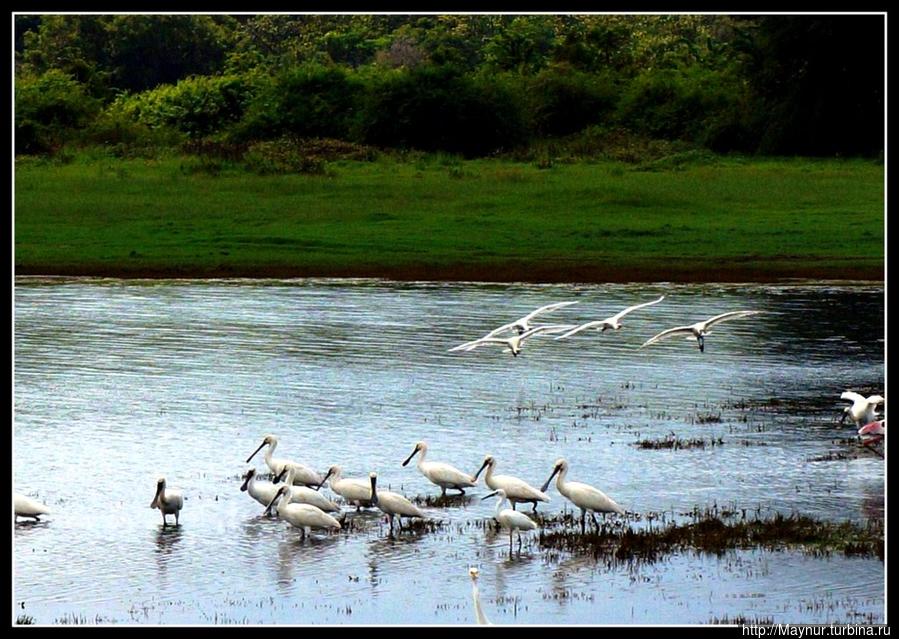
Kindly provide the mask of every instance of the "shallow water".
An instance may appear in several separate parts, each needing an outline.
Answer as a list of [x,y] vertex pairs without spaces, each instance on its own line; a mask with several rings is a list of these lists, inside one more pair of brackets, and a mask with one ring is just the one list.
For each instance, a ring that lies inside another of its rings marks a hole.
[[[483,529],[495,500],[425,510],[443,523],[434,532],[405,532],[393,537],[375,512],[350,513],[351,529],[303,540],[286,523],[260,517],[262,507],[239,490],[246,459],[268,432],[281,438],[276,453],[322,470],[337,462],[350,477],[378,471],[380,485],[410,496],[440,494],[406,459],[420,438],[430,445],[428,460],[445,461],[473,474],[487,452],[497,457],[497,473],[516,475],[539,487],[559,456],[570,461],[570,479],[598,486],[630,511],[682,513],[714,504],[859,522],[884,516],[884,460],[867,452],[836,461],[814,461],[831,453],[852,451],[853,427],[839,425],[842,390],[884,393],[884,298],[882,286],[814,282],[779,285],[498,285],[329,280],[138,281],[17,278],[15,290],[15,413],[14,478],[16,490],[44,501],[55,512],[40,523],[15,525],[14,616],[27,613],[38,622],[389,624],[453,624],[474,622],[468,566],[480,567],[480,591],[487,616],[495,623],[546,624],[623,623],[702,623],[739,616],[783,622],[821,623],[884,620],[884,564],[878,558],[813,557],[798,551],[742,550],[716,556],[680,552],[653,563],[608,563],[579,556],[549,557],[532,538],[510,555],[507,536]],[[578,304],[541,317],[548,322],[575,323],[603,317],[663,294],[664,302],[627,315],[619,332],[582,333],[568,340],[532,338],[517,359],[498,347],[453,354],[446,350],[550,302],[578,300]],[[638,349],[645,339],[664,329],[738,309],[766,310],[765,316],[720,324],[706,340],[705,354],[681,338]],[[158,474],[187,495],[180,527],[162,529],[160,512],[149,508]],[[663,439],[671,433],[680,439],[723,439],[720,446],[683,450],[643,450],[634,442]],[[571,508],[552,486],[547,514]],[[261,451],[249,464],[266,473]],[[482,483],[470,492],[477,498],[487,493]]]

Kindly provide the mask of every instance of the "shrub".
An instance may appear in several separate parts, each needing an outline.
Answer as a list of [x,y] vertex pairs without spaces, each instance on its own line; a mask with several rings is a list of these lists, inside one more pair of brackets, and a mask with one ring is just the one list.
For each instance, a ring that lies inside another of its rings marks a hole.
[[169,127],[179,130],[192,138],[199,138],[219,131],[241,119],[251,96],[253,85],[240,76],[196,76],[179,81],[176,85],[162,85],[152,90],[137,94],[120,97],[114,104],[116,109],[131,116],[135,120],[152,128]]
[[343,69],[314,66],[306,66],[285,71],[267,81],[249,105],[246,116],[234,132],[235,137],[245,140],[258,139],[271,139],[286,135],[309,137],[347,138],[350,126],[350,119],[356,107],[359,88]]
[[15,79],[15,118],[16,132],[15,145],[16,153],[31,154],[53,152],[70,139],[75,131],[85,126],[99,109],[99,102],[87,95],[82,84],[60,71],[51,70],[39,76],[23,76]]
[[483,79],[479,81],[461,75],[446,67],[423,66],[412,70],[397,71],[375,78],[369,88],[361,113],[357,136],[366,143],[386,147],[412,148],[427,151],[445,151],[470,156],[482,156],[514,143],[522,136],[520,108],[502,87]]
[[590,125],[599,123],[614,109],[618,97],[614,81],[607,75],[598,75],[581,72],[564,65],[559,65],[540,72],[530,82],[529,98],[535,131],[539,135],[559,136],[577,132]]

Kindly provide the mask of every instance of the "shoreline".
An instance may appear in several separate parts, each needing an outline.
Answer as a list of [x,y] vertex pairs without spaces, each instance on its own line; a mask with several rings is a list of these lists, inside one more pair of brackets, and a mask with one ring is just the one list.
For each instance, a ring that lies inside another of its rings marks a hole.
[[236,266],[196,267],[176,266],[164,267],[132,266],[109,267],[105,266],[15,266],[14,276],[57,277],[90,277],[124,279],[224,279],[231,278],[276,279],[321,278],[350,279],[383,279],[403,282],[418,281],[551,284],[558,283],[610,284],[667,282],[689,284],[712,283],[773,283],[791,280],[841,280],[885,283],[885,269],[867,266],[839,267],[805,266],[784,270],[729,264],[713,270],[701,267],[638,267],[632,266],[613,268],[597,265],[576,266],[519,264],[482,265],[474,264],[446,265],[423,265],[397,266],[354,266],[325,268],[306,266]]

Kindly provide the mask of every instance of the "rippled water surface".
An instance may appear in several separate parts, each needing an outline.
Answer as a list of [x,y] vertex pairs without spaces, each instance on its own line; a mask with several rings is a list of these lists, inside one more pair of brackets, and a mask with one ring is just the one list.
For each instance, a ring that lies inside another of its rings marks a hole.
[[[633,513],[667,512],[670,516],[715,504],[857,522],[884,516],[884,460],[847,444],[855,429],[839,424],[842,390],[884,393],[884,294],[881,286],[796,283],[789,285],[500,285],[308,280],[158,282],[19,278],[15,288],[15,490],[42,500],[54,511],[42,522],[14,527],[14,615],[27,614],[39,622],[386,624],[454,624],[474,622],[468,566],[479,566],[481,599],[491,622],[525,624],[700,623],[740,617],[788,622],[884,621],[884,563],[877,558],[815,557],[796,550],[739,550],[718,557],[686,551],[652,562],[612,562],[542,551],[534,535],[510,553],[507,536],[485,528],[495,506],[481,482],[469,501],[425,509],[441,526],[392,536],[376,511],[351,512],[340,535],[315,534],[304,542],[286,523],[261,516],[262,507],[239,489],[248,456],[269,432],[281,439],[276,453],[322,470],[338,462],[349,477],[379,472],[379,484],[412,497],[440,494],[412,465],[400,466],[419,439],[429,443],[429,460],[449,462],[473,474],[487,453],[497,458],[497,471],[541,485],[560,456],[570,461],[570,479],[596,485]],[[527,341],[519,358],[494,346],[465,353],[446,351],[552,301],[579,301],[540,319],[565,323],[600,319],[664,293],[665,301],[627,316],[620,332],[584,333],[560,342],[544,336]],[[693,341],[674,339],[638,350],[645,339],[664,329],[739,308],[765,310],[766,315],[716,326],[701,354]],[[187,495],[180,526],[163,529],[159,511],[149,508],[159,474]],[[646,450],[634,443],[672,435],[680,439],[721,439],[721,445],[685,450]],[[553,486],[545,514],[572,509]],[[250,464],[265,473],[261,452]]]

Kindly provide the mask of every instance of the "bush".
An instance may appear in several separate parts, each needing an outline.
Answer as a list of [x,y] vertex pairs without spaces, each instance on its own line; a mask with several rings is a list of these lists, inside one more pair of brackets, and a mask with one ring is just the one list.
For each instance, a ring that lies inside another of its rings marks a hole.
[[180,81],[175,85],[162,85],[152,90],[137,94],[120,97],[114,104],[115,109],[152,128],[170,127],[182,132],[192,138],[198,138],[218,132],[241,119],[251,98],[252,84],[240,76],[196,76]]
[[645,72],[633,79],[624,92],[618,110],[618,119],[635,132],[657,138],[700,141],[704,137],[708,123],[717,115],[728,110],[736,98],[726,79],[719,73],[694,67],[683,70],[664,69]]
[[325,175],[329,172],[325,158],[309,153],[304,147],[300,141],[292,138],[282,138],[277,140],[258,142],[250,146],[245,156],[245,164],[248,169],[262,175],[296,173],[314,175]]
[[503,87],[484,79],[476,80],[463,76],[446,67],[423,66],[412,70],[401,70],[379,76],[370,84],[360,118],[357,136],[366,143],[384,147],[412,148],[427,151],[445,151],[470,157],[487,155],[517,142],[523,137],[520,107]]
[[33,154],[53,152],[70,139],[75,131],[84,127],[99,110],[99,102],[87,95],[83,85],[68,75],[56,70],[50,70],[42,75],[17,77],[15,84],[15,121],[16,129],[15,148],[17,154]]
[[285,135],[308,137],[346,138],[350,128],[350,121],[356,106],[360,88],[343,69],[314,66],[306,66],[285,71],[271,79],[261,88],[249,106],[246,116],[234,132],[235,137],[244,140],[276,138]]
[[600,123],[614,108],[618,99],[617,90],[613,81],[609,76],[590,74],[574,70],[567,66],[556,66],[538,73],[530,82],[529,98],[535,131],[539,135],[559,136],[577,132],[590,125]]

